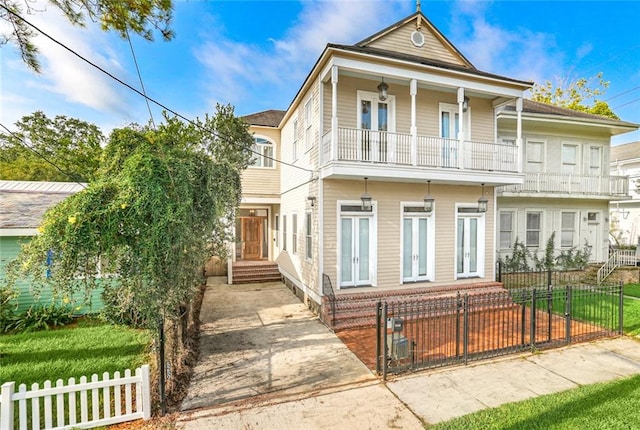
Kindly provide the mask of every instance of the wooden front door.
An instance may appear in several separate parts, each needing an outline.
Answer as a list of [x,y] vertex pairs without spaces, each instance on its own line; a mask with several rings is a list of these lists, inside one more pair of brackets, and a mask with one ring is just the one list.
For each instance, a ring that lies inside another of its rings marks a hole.
[[242,223],[243,259],[260,259],[262,256],[262,219],[258,217],[243,217]]

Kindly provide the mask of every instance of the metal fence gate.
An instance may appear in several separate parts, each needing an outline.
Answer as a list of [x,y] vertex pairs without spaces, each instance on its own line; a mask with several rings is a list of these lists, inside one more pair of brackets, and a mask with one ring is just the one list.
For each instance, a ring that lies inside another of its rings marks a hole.
[[385,378],[388,373],[396,373],[416,369],[437,367],[461,363],[523,351],[555,347],[622,333],[623,321],[623,291],[622,284],[602,286],[570,285],[564,287],[526,288],[480,293],[471,293],[394,303],[377,302],[376,345],[376,371]]

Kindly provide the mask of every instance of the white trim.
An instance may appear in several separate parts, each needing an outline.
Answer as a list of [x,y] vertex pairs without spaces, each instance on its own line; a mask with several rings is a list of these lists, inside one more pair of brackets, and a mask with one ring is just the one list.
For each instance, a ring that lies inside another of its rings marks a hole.
[[[460,203],[455,203],[454,230],[454,256],[453,273],[456,280],[464,279],[485,278],[486,248],[486,213],[459,213],[459,209],[464,208],[478,208],[478,203],[476,202],[472,203],[462,202]],[[475,275],[458,277],[457,268],[458,257],[457,256],[458,230],[457,224],[460,217],[465,218],[478,218],[477,241],[478,247],[477,270]]]
[[[372,109],[373,109],[373,103],[379,102],[382,103],[386,103],[388,107],[388,130],[385,131],[396,133],[396,99],[395,95],[389,95],[385,101],[380,101],[378,93],[361,90],[357,90],[357,102],[356,107],[357,111],[356,115],[357,119],[357,129],[361,129],[362,120],[361,115],[361,104],[363,100],[370,101],[372,102]],[[373,119],[378,119],[376,110],[372,110],[371,121],[371,130],[378,131],[378,122]]]
[[243,196],[241,200],[241,205],[246,205],[267,204],[280,204],[282,200],[278,197],[249,197]]
[[[524,212],[525,216],[523,221],[524,223],[524,239],[523,241],[524,245],[527,249],[531,249],[540,250],[544,248],[544,243],[546,242],[546,238],[544,237],[545,229],[546,218],[545,213],[545,209],[539,208],[526,208]],[[539,213],[541,214],[540,218],[539,237],[537,246],[528,246],[527,241],[527,217],[528,213]]]
[[[369,269],[371,281],[370,287],[377,287],[377,270],[378,266],[377,255],[377,201],[372,199],[372,208],[371,212],[344,212],[345,215],[365,217],[370,217],[370,222],[369,233],[370,237],[369,250],[369,256],[370,260]],[[342,238],[341,223],[341,217],[343,213],[341,210],[342,205],[352,205],[359,206],[362,202],[359,200],[337,200],[336,203],[336,258],[336,289],[341,289],[341,242]],[[357,285],[352,287],[346,287],[347,289],[359,287]]]
[[[273,139],[265,135],[253,133],[254,144],[252,145],[252,149],[254,152],[253,146],[258,146],[259,149],[260,147],[255,140],[260,139],[267,140],[270,144],[270,146],[273,150],[273,152],[269,159],[273,166],[253,165],[249,165],[248,168],[253,169],[262,169],[275,170],[278,157],[277,156],[277,146]],[[262,157],[264,161],[265,159],[262,153],[259,156],[252,152],[252,157]],[[263,145],[262,147],[267,147],[267,145]]]
[[324,221],[324,187],[323,180],[321,177],[318,181],[317,196],[317,207],[318,227],[316,232],[317,236],[317,240],[318,258],[319,262],[318,267],[318,274],[317,278],[319,281],[319,287],[320,295],[323,295],[323,288],[324,258],[324,235],[319,233],[323,231]]
[[38,234],[37,228],[0,228],[0,237],[21,237],[34,236]]
[[[547,143],[547,139],[537,138],[525,138],[524,163],[525,166],[523,170],[530,173],[541,173],[546,172],[546,168],[547,162],[546,163]],[[528,148],[532,144],[542,144],[542,150],[541,159],[540,163],[533,161],[532,163],[541,165],[540,171],[531,171],[528,169],[529,163]]]

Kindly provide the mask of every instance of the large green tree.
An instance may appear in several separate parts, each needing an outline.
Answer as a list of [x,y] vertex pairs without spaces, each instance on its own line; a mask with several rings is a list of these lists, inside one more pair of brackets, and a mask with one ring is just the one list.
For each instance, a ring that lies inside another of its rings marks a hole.
[[[165,40],[169,40],[174,36],[170,27],[172,16],[172,0],[49,0],[47,3],[61,11],[68,21],[75,25],[84,26],[87,18],[93,21],[99,22],[104,30],[114,30],[123,38],[127,37],[129,31],[140,35],[148,40],[153,40],[153,31],[159,31]],[[31,0],[0,0],[0,21],[5,23],[0,34],[0,44],[13,43],[18,48],[24,62],[36,72],[40,72],[40,64],[38,60],[38,50],[32,39],[38,35],[37,31],[24,20],[35,14],[47,11]]]
[[241,198],[240,175],[250,162],[253,140],[246,123],[236,118],[230,106],[219,106],[216,115],[194,123],[186,123],[174,118],[168,118],[158,128],[136,127],[114,130],[107,147],[104,167],[86,189],[68,198],[47,212],[39,234],[25,246],[12,267],[10,279],[29,276],[36,290],[46,285],[52,289],[56,297],[89,296],[92,289],[100,285],[111,299],[109,304],[127,314],[135,313],[135,319],[140,325],[152,327],[161,315],[169,319],[179,316],[181,304],[188,302],[202,279],[202,266],[211,255],[224,255],[224,242],[230,233],[233,216]]
[[594,114],[615,119],[620,119],[611,109],[608,104],[599,98],[605,95],[610,82],[604,80],[602,71],[595,76],[590,78],[582,78],[575,80],[566,80],[554,84],[550,81],[547,81],[543,84],[534,84],[530,96],[530,100],[558,106],[578,111]]
[[59,115],[52,119],[47,117],[43,112],[38,111],[16,122],[16,131],[12,134],[0,133],[0,179],[11,180],[58,181],[67,182],[71,181],[88,182],[95,178],[102,158],[102,146],[105,142],[105,137],[96,125],[77,119]]

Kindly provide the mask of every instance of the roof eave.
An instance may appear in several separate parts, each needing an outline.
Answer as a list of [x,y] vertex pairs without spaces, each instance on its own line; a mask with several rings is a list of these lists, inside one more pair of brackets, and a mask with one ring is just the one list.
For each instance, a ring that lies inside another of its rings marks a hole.
[[[577,125],[581,125],[608,128],[613,136],[633,131],[639,129],[640,125],[632,123],[621,121],[617,123],[612,122],[615,120],[591,118],[569,117],[550,114],[546,114],[527,112],[522,112],[522,118],[537,121],[541,121]],[[496,114],[498,119],[502,118],[517,119],[517,112],[513,111],[501,111]]]

